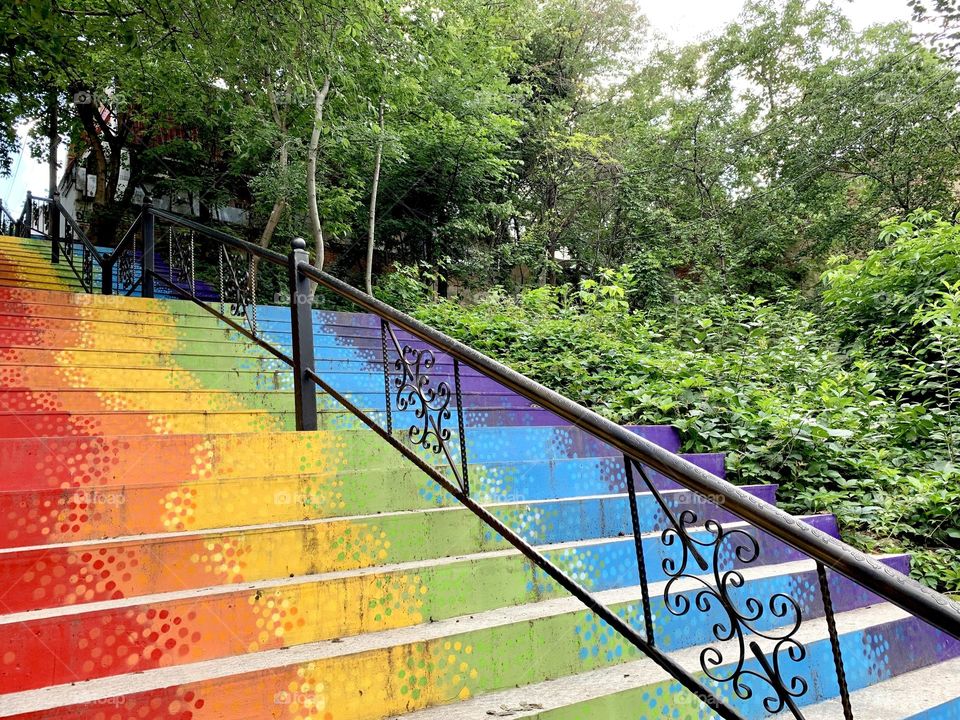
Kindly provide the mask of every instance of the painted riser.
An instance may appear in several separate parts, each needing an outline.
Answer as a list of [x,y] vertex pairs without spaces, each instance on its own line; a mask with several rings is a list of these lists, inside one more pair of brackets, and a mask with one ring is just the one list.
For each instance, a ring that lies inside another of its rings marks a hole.
[[[49,487],[53,482],[31,483],[49,454],[103,461],[110,455],[110,471],[83,472],[83,468],[56,468],[55,472],[74,481],[69,486],[88,484],[121,484],[135,481],[142,457],[169,458],[164,474],[176,476],[176,467],[193,468],[192,460],[201,447],[222,448],[221,463],[237,464],[230,454],[239,443],[246,443],[242,457],[252,463],[249,467],[270,467],[273,474],[297,472],[304,462],[327,472],[349,465],[349,457],[363,457],[368,468],[405,466],[408,462],[369,430],[342,430],[337,432],[323,431],[307,434],[269,433],[261,436],[185,435],[140,435],[112,438],[67,438],[0,440],[0,490],[33,487]],[[515,427],[505,429],[478,427],[471,429],[468,439],[469,460],[489,477],[499,476],[499,482],[517,486],[520,482],[538,484],[550,479],[560,481],[569,477],[585,487],[599,488],[598,479],[611,490],[624,487],[623,460],[609,447],[576,429],[549,427]],[[722,477],[724,460],[723,454],[694,454],[684,456],[702,468]],[[339,448],[362,449],[361,454],[343,457]],[[422,450],[428,462],[440,463],[442,459],[427,450]],[[320,448],[336,449],[330,457],[317,454]],[[137,453],[135,458],[122,457],[127,450]]]
[[[458,515],[421,517],[416,536],[410,533],[416,518],[386,514],[360,522],[347,520],[280,528],[180,536],[74,546],[7,551],[0,555],[0,587],[16,583],[19,591],[0,597],[0,611],[15,612],[213,586],[381,566],[389,563],[412,562],[508,548],[504,541],[474,518],[467,521]],[[562,567],[592,573],[592,583],[599,587],[611,577],[637,578],[636,551],[632,537],[601,540],[578,549],[566,548],[550,552]],[[797,551],[753,528],[747,532],[762,545],[756,566],[804,559]],[[659,535],[644,536],[644,551],[650,581],[663,579],[662,558],[679,559],[678,548],[665,545]],[[836,526],[832,516],[814,516],[806,520],[812,526],[835,535]],[[738,567],[737,558],[726,556],[718,558],[722,567]],[[543,587],[553,583],[544,576]]]
[[[283,364],[273,356],[254,345],[245,345],[238,343],[224,346],[216,354],[197,352],[184,347],[183,351],[161,354],[154,352],[139,352],[123,349],[93,351],[81,348],[67,348],[60,346],[41,347],[35,342],[34,347],[0,346],[0,365],[38,365],[47,364],[52,354],[68,353],[72,362],[79,367],[98,367],[109,366],[132,367],[156,367],[158,363],[189,369],[272,369],[281,368]],[[313,367],[319,372],[347,372],[355,374],[375,375],[382,380],[382,365],[373,366],[365,360],[348,359],[344,358],[316,359]],[[451,364],[438,362],[437,378],[446,379],[451,377]],[[461,373],[462,381],[469,377],[478,377],[478,372],[469,368],[462,368]],[[396,374],[392,363],[389,369],[392,374]],[[257,349],[257,353],[251,352],[247,347]]]
[[[47,490],[0,492],[0,516],[9,522],[0,534],[0,548],[98,539],[120,535],[218,528],[228,522],[233,525],[286,522],[443,507],[453,508],[465,518],[470,513],[449,495],[438,492],[411,468],[406,473],[358,471],[342,473],[335,481],[319,482],[315,475],[244,478],[128,486],[105,486],[77,491],[52,489]],[[530,540],[548,543],[632,533],[625,496],[572,498],[540,502],[526,510],[524,503],[492,508],[498,513],[519,513],[525,516],[539,516]],[[700,519],[728,516],[688,491],[665,491],[667,503],[676,503],[675,512],[682,508],[696,511]],[[640,493],[638,499],[642,528],[660,528],[661,516],[647,494]],[[771,503],[775,502],[776,486],[752,486],[743,489]],[[189,495],[191,512],[188,516],[164,506]],[[32,519],[37,526],[30,532],[20,518]],[[231,508],[230,521],[225,521],[221,508]],[[85,513],[86,521],[76,520]]]
[[[61,412],[78,415],[114,412],[108,408],[151,411],[155,413],[200,412],[236,407],[233,401],[240,400],[239,405],[252,411],[288,413],[293,411],[294,401],[292,394],[286,391],[226,394],[220,390],[188,392],[126,390],[107,393],[91,390],[52,390],[48,391],[0,390],[0,406],[10,414]],[[543,409],[477,408],[467,410],[464,417],[467,426],[568,426],[569,422]],[[321,394],[319,416],[320,429],[348,427],[355,423],[355,417]],[[415,418],[415,410],[399,411],[393,408],[393,417],[398,426],[408,427]],[[674,438],[656,439],[656,443],[674,452],[679,449],[679,440]],[[384,411],[362,407],[383,427],[386,421]],[[458,413],[453,409],[450,424],[456,426]],[[671,428],[662,425],[664,435],[672,432]]]
[[[582,670],[608,666],[636,656],[635,652],[617,642],[593,657],[590,649],[596,645],[576,632],[585,632],[595,622],[591,613],[585,612],[499,628],[494,632],[481,630],[444,638],[293,665],[220,679],[165,688],[123,698],[122,707],[132,717],[146,707],[142,717],[161,717],[157,710],[174,708],[173,717],[198,717],[233,718],[264,718],[274,716],[278,705],[320,706],[332,717],[354,720],[378,720],[422,708],[444,704],[509,687],[542,681]],[[952,657],[960,651],[956,643],[945,643],[915,621],[908,618],[865,631],[847,632],[840,641],[849,668],[848,679],[853,688]],[[641,711],[642,690],[632,694],[629,714],[564,716],[585,718],[608,717],[660,717],[698,718],[699,708],[685,704],[687,715],[673,715],[674,700],[680,692],[673,682],[644,690],[651,696]],[[802,705],[836,695],[837,691],[829,643],[825,638],[807,646],[808,658],[797,668],[811,675],[813,691],[800,701]],[[102,703],[17,716],[20,720],[50,718],[61,720],[109,716]],[[756,686],[753,699],[741,705],[749,719],[764,717],[761,689]],[[891,648],[919,648],[915,653],[886,656]],[[661,699],[669,708],[665,714],[660,706]],[[756,669],[748,659],[747,668]],[[589,657],[580,657],[586,648]]]
[[[848,685],[853,692],[893,677],[956,657],[960,654],[960,642],[949,640],[916,619],[907,618],[861,631],[841,635],[840,644]],[[675,682],[667,681],[553,711],[524,716],[541,720],[659,720],[666,717],[682,720],[699,720],[704,716],[700,706]],[[801,708],[839,696],[830,643],[823,640],[807,646],[807,658],[801,663],[792,663],[783,651],[781,655],[783,666],[809,679],[810,690],[796,701]],[[770,716],[761,702],[769,688],[754,680],[750,685],[755,695],[749,700],[734,698],[729,683],[722,685],[704,678],[705,684],[724,698],[728,698],[748,720],[759,720]],[[744,666],[747,671],[760,671],[757,661],[748,658]],[[949,716],[933,713],[927,720],[948,720]]]
[[[421,568],[417,573],[399,572],[264,589],[236,591],[225,595],[139,605],[72,616],[65,621],[57,617],[19,623],[0,634],[0,656],[15,658],[0,668],[0,694],[160,667],[168,666],[381,631],[560,597],[565,591],[543,585],[541,575],[516,556]],[[734,598],[763,597],[778,593],[803,596],[802,614],[806,620],[823,616],[815,569],[748,582],[734,594]],[[662,647],[668,651],[711,642],[710,626],[725,619],[719,612],[704,613],[703,622],[693,626],[671,615],[661,596],[654,596],[650,605]],[[837,613],[876,603],[876,598],[838,575],[830,583]],[[774,628],[779,620],[768,613],[756,628],[762,631]],[[103,664],[104,634],[119,639],[107,649],[112,661]],[[617,577],[617,588],[636,583],[635,577]],[[698,590],[677,593],[693,604]],[[902,570],[908,564],[903,556],[890,562]],[[463,591],[481,585],[488,589],[483,594]],[[631,616],[631,620],[642,630],[642,616]],[[593,648],[582,647],[581,657],[593,655]],[[358,613],[342,613],[341,608],[358,608]],[[283,615],[284,623],[272,619],[275,613]],[[155,655],[156,647],[171,651]],[[597,656],[606,648],[595,645]]]

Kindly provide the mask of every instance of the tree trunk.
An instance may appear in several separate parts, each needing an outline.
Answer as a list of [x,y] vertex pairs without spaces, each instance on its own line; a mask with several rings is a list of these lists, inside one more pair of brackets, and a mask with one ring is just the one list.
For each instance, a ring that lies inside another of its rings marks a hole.
[[[114,135],[112,130],[99,114],[100,109],[92,104],[76,104],[75,108],[82,125],[97,167],[97,183],[90,220],[89,238],[96,244],[111,246],[120,221],[119,214],[122,210],[116,202],[116,182],[119,176],[119,167],[122,161],[122,140]],[[109,158],[106,153],[105,144],[109,149]]]
[[316,174],[318,150],[325,102],[330,88],[330,79],[329,75],[324,78],[323,86],[318,89],[314,84],[315,101],[313,130],[311,136],[308,154],[306,186],[308,199],[310,221],[315,247],[317,267],[322,270],[324,263],[324,245],[323,228],[320,220],[318,206],[316,190]]
[[[257,244],[264,249],[269,248],[272,238],[287,205],[287,199],[282,195],[276,198],[269,216]],[[286,124],[280,117],[271,91],[271,102],[274,108],[274,115],[277,120],[281,138],[278,162],[282,173],[286,170],[288,163],[288,149],[286,139]],[[260,257],[254,256],[251,265],[252,269],[249,281],[251,290],[257,276]]]
[[56,91],[51,91],[49,95],[49,149],[50,155],[48,159],[49,187],[49,196],[51,200],[58,191],[57,160],[59,140],[58,119],[58,95]]
[[381,95],[379,103],[378,118],[379,133],[377,140],[369,212],[369,222],[365,278],[365,285],[367,294],[372,295],[372,273],[375,238],[377,202],[384,138],[384,100]]

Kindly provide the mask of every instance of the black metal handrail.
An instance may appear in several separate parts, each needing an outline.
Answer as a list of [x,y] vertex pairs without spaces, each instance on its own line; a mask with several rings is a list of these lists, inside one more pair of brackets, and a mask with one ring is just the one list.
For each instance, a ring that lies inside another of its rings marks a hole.
[[[112,264],[110,255],[105,255],[96,247],[76,220],[62,204],[58,192],[51,198],[35,195],[28,191],[23,208],[16,225],[17,234],[24,237],[30,237],[34,231],[51,241],[51,261],[57,265],[63,256],[86,292],[93,292],[94,274],[93,269],[94,263],[101,268],[102,293],[109,295],[112,291],[110,280]],[[75,242],[79,242],[81,251],[80,268],[76,266],[73,248]],[[63,221],[63,232],[61,235],[61,217]]]
[[[100,268],[102,294],[110,295],[115,292],[115,274],[117,270],[127,278],[132,278],[132,267],[136,254],[131,246],[142,224],[142,211],[113,250],[103,253],[90,239],[80,224],[62,204],[58,192],[51,198],[35,195],[28,191],[20,218],[16,223],[17,234],[28,238],[33,231],[51,240],[51,261],[57,265],[64,256],[86,292],[94,292],[94,264]],[[79,242],[81,249],[81,262],[79,270],[74,261],[73,244]],[[141,283],[140,279],[130,280],[126,294],[132,293]],[[41,205],[46,205],[48,211],[44,214],[40,212]],[[60,217],[63,221],[62,235]]]
[[920,617],[960,640],[960,603],[870,558],[851,546],[804,523],[789,514],[615,423],[553,391],[466,345],[430,327],[373,297],[306,263],[300,263],[297,270],[312,280],[413,335],[433,345],[535,403],[551,411],[638,461],[703,497],[713,498],[727,510],[902,608]]
[[[153,211],[159,217],[185,226],[273,264],[289,263],[293,315],[309,325],[308,314],[303,314],[305,278],[379,317],[385,329],[383,362],[387,369],[386,340],[388,336],[398,351],[397,370],[401,370],[405,350],[399,346],[392,325],[452,357],[455,364],[463,363],[621,451],[628,466],[637,469],[658,501],[661,497],[642,469],[648,467],[703,497],[711,498],[726,510],[815,560],[846,718],[852,715],[827,576],[827,568],[844,576],[960,640],[960,604],[724,480],[516,372],[506,366],[309,264],[302,240],[289,258],[218,231],[212,233],[201,224],[165,211]],[[387,433],[314,373],[312,348],[299,347],[313,335],[298,328],[296,318],[293,326],[294,358],[299,426],[305,429],[317,427],[308,416],[316,414],[311,383],[318,385],[385,438],[391,439],[389,377],[386,381],[388,420]],[[439,442],[434,450],[445,453],[458,483],[452,484],[434,471],[431,476],[584,603],[596,610],[594,597],[578,586],[562,581],[549,562],[472,501],[445,443]],[[718,594],[741,638],[740,667],[748,644],[773,689],[772,713],[787,707],[796,718],[803,718],[794,700],[807,689],[806,681],[801,678],[782,679],[755,642],[744,643],[743,630],[756,631],[722,594]],[[666,511],[670,525],[663,536],[666,545],[678,538],[686,556],[694,559],[702,572],[708,568],[687,529],[698,518],[690,512],[678,519]],[[781,616],[793,612],[797,623],[784,635],[776,638],[775,655],[780,649],[802,658],[806,650],[793,638],[801,622],[799,606],[790,597],[771,598],[780,604]],[[652,626],[648,623],[646,639],[602,612],[601,617],[648,655],[655,650]],[[715,551],[729,534],[718,524],[707,524],[715,538],[709,545]],[[437,409],[422,394],[418,399],[423,412],[445,412],[446,404]],[[634,511],[640,571],[645,594],[647,584]],[[685,566],[668,569],[670,578],[691,577]],[[416,455],[400,443],[392,443],[426,471]],[[635,488],[628,470],[630,500],[635,511]],[[735,690],[742,690],[740,674],[757,674],[742,670],[734,680]],[[756,548],[746,547],[746,555],[756,556]],[[692,678],[691,690],[702,696]]]
[[[662,561],[668,580],[664,598],[669,612],[678,616],[690,610],[690,600],[670,593],[675,580],[709,572],[710,564],[702,554],[713,554],[715,590],[706,592],[729,616],[729,634],[713,630],[717,640],[739,639],[740,648],[735,670],[729,678],[711,675],[722,658],[718,650],[700,660],[705,676],[732,683],[735,694],[744,699],[752,695],[743,678],[758,678],[771,687],[763,704],[771,714],[787,709],[797,718],[803,717],[795,701],[809,687],[803,677],[782,677],[776,658],[780,651],[799,661],[807,652],[795,638],[801,622],[800,608],[794,599],[780,593],[763,602],[750,598],[746,615],[733,604],[724,586],[744,583],[737,569],[718,575],[716,564],[721,544],[730,541],[742,563],[750,563],[759,552],[756,540],[742,530],[726,528],[713,519],[704,524],[709,540],[698,539],[690,530],[699,524],[696,514],[686,509],[678,518],[671,513],[644,468],[652,469],[815,560],[845,718],[853,717],[827,577],[828,568],[960,640],[960,604],[695,465],[311,265],[304,240],[294,240],[292,253],[285,256],[155,206],[146,198],[141,215],[106,262],[108,267],[139,229],[144,246],[141,262],[142,295],[153,297],[155,280],[169,286],[176,295],[192,300],[293,368],[298,430],[317,429],[316,388],[322,389],[412,462],[619,633],[725,719],[739,718],[737,711],[720,701],[704,685],[656,647],[636,503],[635,470],[664,511],[668,523],[661,540],[666,545],[679,544],[683,559]],[[470,496],[459,372],[462,363],[564,419],[623,453],[644,605],[645,634],[639,633]],[[325,381],[314,367],[312,320],[313,283],[380,318],[387,420],[386,429]],[[155,219],[184,228],[216,243],[220,267],[220,311],[172,281],[155,271]],[[252,258],[286,267],[290,292],[292,356],[280,351],[259,334],[256,327],[256,282]],[[447,458],[454,482],[393,434],[391,404],[394,391],[398,409],[413,408],[419,423],[409,429],[408,440]],[[434,352],[399,343],[394,327],[454,358],[454,389],[430,376]],[[754,624],[765,606],[786,626],[780,635],[761,632]],[[454,401],[459,421],[459,451],[455,454],[448,445],[452,433],[442,423],[451,417],[450,403]],[[249,259],[251,272],[237,272],[229,251],[240,251]],[[765,654],[747,635],[761,636],[775,643],[772,653]],[[388,339],[396,351],[395,376],[388,368]],[[748,648],[763,672],[744,669]],[[230,316],[246,315],[249,328],[233,320]],[[224,274],[224,262],[231,268],[230,278]],[[230,292],[230,315],[224,308]]]

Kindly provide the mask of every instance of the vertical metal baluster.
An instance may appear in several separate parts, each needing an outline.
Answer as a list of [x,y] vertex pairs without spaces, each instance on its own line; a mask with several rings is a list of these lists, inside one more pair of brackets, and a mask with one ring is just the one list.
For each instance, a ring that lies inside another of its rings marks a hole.
[[257,312],[256,293],[257,289],[256,268],[253,254],[249,252],[248,269],[249,267],[248,275],[250,279],[249,283],[249,287],[251,306],[251,314],[250,318],[251,324],[251,330],[253,335],[257,336]]
[[219,310],[221,315],[225,314],[224,297],[224,262],[223,257],[224,249],[222,245],[218,245],[218,257],[219,299]]
[[82,251],[81,256],[81,283],[85,291],[89,293],[93,293],[93,260],[86,243],[81,243],[81,247]]
[[624,454],[624,464],[635,546],[641,588],[646,638],[650,646],[655,646],[654,632],[651,606],[640,524],[633,469],[633,461]]
[[23,225],[21,233],[22,237],[29,238],[31,237],[32,219],[32,209],[33,205],[32,200],[32,192],[28,191],[26,195],[26,201],[23,216]]
[[194,231],[190,230],[190,242],[189,246],[190,256],[190,267],[189,271],[190,275],[190,284],[191,294],[196,295],[195,261],[195,240]]
[[828,583],[826,569],[821,562],[816,563],[818,577],[828,629],[838,682],[841,701],[845,720],[853,720],[853,715],[848,686],[842,657],[831,594]]
[[171,283],[176,283],[176,278],[174,268],[174,257],[173,246],[174,240],[173,227],[169,225],[168,230],[168,277]]
[[460,456],[462,472],[462,489],[465,495],[469,497],[470,493],[469,486],[467,448],[465,432],[464,409],[462,398],[461,384],[459,363],[457,358],[453,358],[454,370],[455,388],[458,417],[458,425],[460,444]]
[[143,202],[142,234],[143,240],[143,247],[141,279],[141,295],[146,298],[154,298],[154,292],[155,250],[155,220],[152,210],[152,200],[148,195]]
[[385,401],[387,432],[392,434],[393,430],[391,394],[390,385],[390,377],[387,346],[387,321],[381,318],[381,339],[384,381]]

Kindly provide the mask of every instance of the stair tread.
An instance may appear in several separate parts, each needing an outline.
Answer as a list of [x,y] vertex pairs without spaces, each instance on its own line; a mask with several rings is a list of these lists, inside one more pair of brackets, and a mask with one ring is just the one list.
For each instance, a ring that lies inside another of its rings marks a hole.
[[[414,572],[425,569],[483,560],[520,556],[520,551],[510,548],[430,559],[295,576],[234,583],[224,583],[204,587],[125,597],[124,598],[0,614],[0,632],[3,626],[51,618],[62,619],[101,611],[232,594],[311,584],[343,579],[385,575],[391,573]],[[766,579],[781,576],[790,576],[816,569],[814,560],[794,561],[739,569],[746,581]],[[612,538],[603,539],[534,546],[541,550],[560,550],[570,547],[587,547],[605,542]],[[615,591],[623,594],[608,602],[620,602],[642,599],[640,585],[628,585]],[[703,586],[699,581],[686,580],[677,582],[674,587],[678,592]],[[655,597],[665,589],[666,581],[656,581],[649,584],[650,595]],[[878,554],[870,557],[882,561],[904,556],[895,554]],[[713,581],[713,576],[704,574],[697,577],[710,585]]]
[[[204,621],[219,619],[218,611],[260,602],[262,592],[290,598],[298,588],[313,588],[316,609],[304,599],[303,612],[329,613],[337,582],[361,590],[370,579],[423,575],[438,582],[422,612],[384,623],[351,619],[341,608],[300,635],[283,636],[289,647],[251,642],[259,631],[238,621],[248,645],[218,644],[213,632],[190,657],[153,656],[154,663],[97,669],[80,682],[58,685],[69,673],[44,673],[55,654],[0,653],[7,666],[20,657],[36,674],[32,683],[13,680],[14,667],[3,668],[6,689],[48,686],[0,695],[0,717],[228,678],[249,683],[260,672],[271,682],[299,665],[365,655],[368,670],[380,650],[412,648],[482,630],[481,652],[494,649],[500,630],[538,626],[540,634],[590,618],[581,601],[526,577],[527,561],[466,508],[428,486],[424,475],[367,429],[328,429],[310,433],[235,428],[281,425],[291,410],[257,404],[292,400],[279,381],[260,391],[251,380],[290,375],[291,369],[192,301],[86,294],[68,263],[51,264],[49,239],[1,237],[0,259],[0,365],[5,376],[30,387],[0,389],[0,401],[22,402],[27,410],[0,409],[8,438],[0,438],[0,467],[11,472],[0,497],[10,525],[3,542],[26,544],[0,548],[5,576],[34,589],[4,603],[0,623],[14,639],[34,641],[18,624],[64,633],[57,645],[76,673],[88,656],[73,652],[71,632],[114,618],[117,632],[125,632],[120,615],[205,601]],[[545,410],[525,406],[523,398],[464,367],[464,396],[483,405],[463,407],[466,413],[506,413],[499,422],[474,415],[477,441],[470,463],[486,472],[473,487],[498,501],[483,504],[499,517],[516,519],[532,546],[596,575],[597,598],[637,617],[636,560],[622,486],[622,455],[578,429],[544,424],[511,425],[513,413]],[[480,720],[503,705],[516,710],[509,717],[531,717],[671,679],[653,662],[628,653],[628,660],[589,672],[573,657],[546,664],[558,679],[539,670],[519,676],[526,685],[510,690],[510,676],[474,686],[488,693],[406,714],[410,720]],[[343,380],[362,389],[345,393],[370,412],[382,414],[381,355],[379,320],[368,314],[314,311],[316,357],[335,387]],[[944,672],[960,679],[960,659],[905,672],[940,655],[917,651],[917,661],[896,666],[902,674],[853,693],[862,717],[891,720],[896,712],[915,714],[952,699]],[[816,563],[746,523],[724,519],[725,530],[747,529],[763,549],[757,562],[738,569],[748,584],[816,594]],[[914,628],[910,615],[860,589],[843,592],[836,620],[844,637],[885,625]],[[700,644],[710,630],[679,625],[675,641],[663,636],[671,657],[692,672],[700,672]],[[291,343],[289,307],[258,305],[260,334],[280,346]],[[660,529],[642,534],[651,570],[650,597],[663,597],[666,564]],[[185,405],[158,412],[144,402],[119,411],[100,407],[77,393],[122,395]],[[821,607],[806,593],[801,602],[810,612],[796,639],[821,644],[828,638]],[[473,597],[474,588],[441,585],[475,573],[502,579],[502,592]],[[129,508],[96,508],[98,500],[63,499],[70,493],[121,492]],[[198,431],[148,435],[143,416],[184,418],[164,428]],[[48,433],[85,432],[79,436],[28,437],[8,419],[16,418]],[[683,455],[722,477],[721,453]],[[668,482],[662,498],[691,508],[690,491]],[[836,701],[805,707],[808,720],[838,716]],[[222,434],[195,418],[248,418]],[[240,390],[171,387],[190,376],[208,386],[236,382]],[[797,518],[836,535],[833,515],[810,515]],[[137,473],[137,462],[154,452],[165,473]],[[698,538],[711,514],[730,518],[722,506],[710,507],[689,530]],[[61,388],[58,378],[65,369],[79,371],[83,388]],[[675,582],[674,589],[692,594],[713,576]],[[656,509],[653,493],[637,492],[642,515]],[[450,377],[450,357],[438,352],[436,377]],[[874,556],[902,570],[907,555]],[[127,420],[141,424],[136,433],[111,435]],[[350,533],[372,533],[379,539],[351,545]],[[776,497],[768,486],[746,486],[762,499]],[[85,465],[73,476],[54,463]],[[425,343],[400,331],[401,342],[420,347]],[[323,639],[340,626],[349,634],[335,640]],[[744,559],[737,556],[716,561],[736,568]],[[209,404],[227,396],[226,409],[209,409]],[[349,415],[341,408],[324,407],[324,415]],[[273,492],[296,489],[284,503]],[[555,512],[570,522],[540,521]],[[735,649],[736,639],[713,646]],[[439,617],[424,621],[430,606]],[[369,599],[360,593],[357,613]],[[768,652],[774,641],[759,639]],[[137,519],[128,527],[123,512]]]
[[[380,520],[391,517],[459,512],[464,509],[457,506],[439,507],[356,515],[348,515],[264,523],[141,534],[36,545],[0,548],[0,558],[26,552],[62,550],[82,550],[133,542],[142,544],[152,541],[171,541],[239,534],[292,530],[346,521]],[[565,547],[585,546],[616,542],[634,542],[633,537],[621,536],[606,536],[602,537],[537,546],[554,549]],[[550,502],[576,502],[583,498],[559,498],[548,501],[491,504],[486,507],[503,507],[517,504],[524,505],[544,504]],[[816,518],[831,517],[828,513],[796,516],[806,522]],[[726,528],[750,528],[749,523],[741,522],[726,523]],[[661,530],[642,533],[641,538],[660,538]],[[691,525],[687,528],[691,533],[704,529],[701,525]]]
[[[851,693],[851,701],[854,717],[872,720],[902,720],[935,708],[948,702],[957,700],[957,689],[960,685],[960,657],[893,677],[863,689]],[[842,707],[838,698],[804,708],[805,720],[832,720],[842,716]],[[776,720],[791,720],[789,715],[778,715]]]
[[[109,698],[162,688],[273,670],[327,659],[340,658],[392,647],[440,639],[482,629],[493,629],[582,609],[581,603],[572,596],[412,626],[332,640],[328,640],[169,667],[54,686],[3,695],[3,713],[9,715],[46,710],[73,704],[97,702]],[[419,712],[402,715],[407,719],[477,720],[488,709],[522,699],[547,708],[630,689],[670,677],[650,660],[642,659],[503,692],[487,693],[466,701],[435,706]],[[908,617],[907,613],[889,604],[882,603],[836,615],[838,630],[842,633],[861,630]],[[825,620],[811,617],[802,624],[796,636],[798,641],[808,643],[825,639],[828,635]],[[699,670],[699,654],[707,645],[681,649],[669,655],[689,671]],[[630,599],[636,594],[622,588],[596,594],[604,605]],[[773,643],[763,638],[756,638],[764,651],[769,652]],[[730,650],[736,641],[711,645]]]
[[[525,704],[541,706],[516,712],[511,718],[535,718],[541,713],[616,694],[638,689],[655,682],[670,680],[670,676],[650,659],[640,659],[574,675],[478,696],[459,703],[436,706],[390,718],[401,718],[405,720],[478,720],[489,716],[488,711],[496,711],[502,706],[518,708]],[[888,603],[880,603],[835,615],[839,634],[864,629],[909,617],[906,612]],[[726,650],[723,657],[737,657],[734,641],[690,647],[670,653],[670,657],[691,673],[700,673],[699,656],[703,649],[711,646]],[[823,617],[804,620],[795,638],[805,644],[829,637]],[[769,640],[758,639],[764,652],[769,652],[772,644]],[[691,702],[692,694],[679,700]]]

